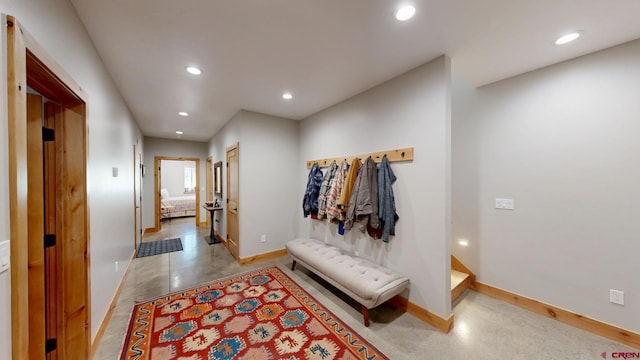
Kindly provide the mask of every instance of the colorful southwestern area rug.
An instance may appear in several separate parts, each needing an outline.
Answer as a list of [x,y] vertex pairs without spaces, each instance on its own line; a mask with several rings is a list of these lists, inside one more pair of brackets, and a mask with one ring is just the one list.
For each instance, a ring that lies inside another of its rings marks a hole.
[[185,360],[274,360],[278,359],[295,360],[374,360],[389,359],[327,309],[278,268],[274,266],[222,279],[190,289],[160,297],[134,306],[120,359]]

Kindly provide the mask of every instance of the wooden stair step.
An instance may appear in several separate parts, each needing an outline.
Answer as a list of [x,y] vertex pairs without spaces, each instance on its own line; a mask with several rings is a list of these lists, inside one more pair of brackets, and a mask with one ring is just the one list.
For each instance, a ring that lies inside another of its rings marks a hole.
[[465,290],[469,288],[471,282],[470,275],[456,270],[451,270],[451,301],[454,302],[457,298],[463,294]]

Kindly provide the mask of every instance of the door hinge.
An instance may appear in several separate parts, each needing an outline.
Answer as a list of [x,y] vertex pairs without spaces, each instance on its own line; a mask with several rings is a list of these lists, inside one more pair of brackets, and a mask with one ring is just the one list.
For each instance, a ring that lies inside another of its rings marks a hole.
[[141,229],[139,230],[141,235],[143,234],[143,230]]
[[227,205],[229,203],[229,199],[227,197],[226,201]]
[[56,140],[55,139],[55,133],[54,129],[43,127],[42,130],[42,137],[43,141],[47,142]]
[[46,234],[44,237],[44,247],[47,248],[51,247],[56,245],[56,235],[54,234]]
[[57,339],[53,338],[54,339],[47,339],[45,343],[45,352],[48,353],[53,351],[57,349]]

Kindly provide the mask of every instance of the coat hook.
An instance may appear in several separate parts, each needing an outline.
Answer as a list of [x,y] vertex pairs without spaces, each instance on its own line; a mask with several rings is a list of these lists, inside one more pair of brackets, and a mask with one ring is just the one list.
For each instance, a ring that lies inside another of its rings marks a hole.
[[405,157],[405,153],[404,150],[401,154],[401,157],[404,158]]

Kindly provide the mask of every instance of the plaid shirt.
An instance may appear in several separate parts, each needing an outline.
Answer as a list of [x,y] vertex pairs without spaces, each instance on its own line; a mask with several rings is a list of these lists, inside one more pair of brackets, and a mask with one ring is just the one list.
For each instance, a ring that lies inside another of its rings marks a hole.
[[324,176],[322,184],[320,190],[318,200],[318,217],[323,219],[326,214],[326,210],[327,198],[330,188],[331,181],[336,173],[338,166],[335,160],[330,164],[328,169]]
[[331,221],[335,220],[340,221],[344,221],[344,214],[343,209],[336,203],[341,194],[348,167],[348,163],[343,159],[335,174],[330,183],[330,187],[329,191],[327,195],[326,204],[326,214],[327,218]]

